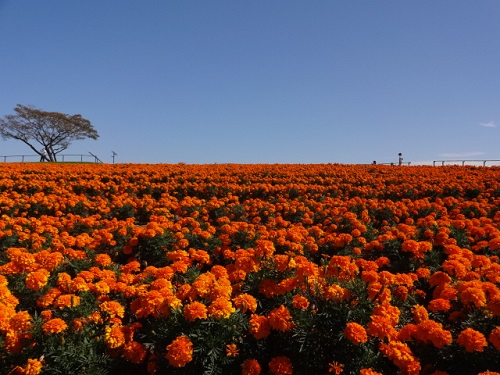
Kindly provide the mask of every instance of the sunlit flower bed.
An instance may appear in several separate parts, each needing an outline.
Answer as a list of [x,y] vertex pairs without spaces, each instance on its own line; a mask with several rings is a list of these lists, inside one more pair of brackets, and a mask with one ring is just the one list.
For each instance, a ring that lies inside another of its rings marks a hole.
[[424,167],[313,165],[115,165],[0,164],[0,374],[276,374],[435,374],[482,374],[500,372],[500,167]]

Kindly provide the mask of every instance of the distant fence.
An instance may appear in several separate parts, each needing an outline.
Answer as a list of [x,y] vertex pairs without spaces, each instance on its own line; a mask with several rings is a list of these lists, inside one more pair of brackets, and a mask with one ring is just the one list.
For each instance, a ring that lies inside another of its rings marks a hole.
[[[83,154],[57,154],[58,161],[63,162],[81,162],[88,161],[96,163],[102,163],[102,161],[96,156],[92,154],[91,155]],[[40,161],[40,155],[0,155],[0,162],[25,162],[29,161],[32,162],[36,162]]]
[[495,159],[486,160],[480,159],[482,160],[439,160],[433,161],[433,166],[436,166],[436,163],[441,163],[442,167],[443,166],[447,164],[451,164],[455,165],[460,162],[463,167],[466,163],[480,163],[483,165],[481,166],[486,166],[486,163],[493,162],[495,163],[500,162],[500,160],[493,160]]
[[371,163],[375,165],[375,164],[382,165],[393,165],[391,166],[400,165],[405,165],[410,166],[411,162],[400,162],[402,163],[396,162],[392,162],[390,163]]

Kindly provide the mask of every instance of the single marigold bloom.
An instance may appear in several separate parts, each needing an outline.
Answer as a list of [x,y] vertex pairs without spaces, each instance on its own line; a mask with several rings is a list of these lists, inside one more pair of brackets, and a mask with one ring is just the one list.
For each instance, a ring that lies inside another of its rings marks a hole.
[[363,326],[355,322],[349,322],[346,326],[343,333],[346,338],[354,344],[356,345],[367,342],[368,338],[367,332]]
[[449,311],[451,308],[451,304],[449,300],[441,298],[436,298],[438,299],[433,299],[428,305],[428,310],[434,312],[442,311],[445,312]]
[[72,292],[79,292],[88,291],[89,289],[89,287],[86,280],[82,277],[81,276],[77,276],[71,281],[70,290]]
[[489,246],[491,250],[495,251],[500,249],[500,237],[497,237],[489,241],[488,246]]
[[56,333],[60,333],[67,329],[68,326],[64,320],[59,318],[55,318],[49,320],[42,325],[42,330],[44,334]]
[[485,306],[486,302],[486,297],[485,292],[481,289],[474,287],[470,287],[463,290],[460,294],[460,298],[463,304],[467,304],[465,305],[472,304],[478,308]]
[[184,316],[188,321],[192,322],[197,319],[206,319],[207,317],[207,308],[203,303],[196,301],[194,301],[184,306],[183,313]]
[[335,284],[334,285],[330,285],[326,287],[323,293],[325,298],[325,299],[330,300],[337,302],[341,301],[345,298],[346,294],[346,290],[340,286]]
[[266,338],[270,334],[271,330],[271,326],[267,317],[255,314],[252,314],[249,321],[249,332],[257,339],[261,339]]
[[408,297],[408,288],[405,286],[401,285],[397,287],[394,293],[395,296],[399,299],[403,301],[406,301]]
[[293,328],[294,324],[292,320],[292,317],[288,309],[284,305],[280,305],[279,307],[272,310],[268,315],[269,323],[273,329],[285,332]]
[[483,352],[485,347],[488,345],[486,339],[482,333],[471,328],[465,328],[459,335],[457,340],[458,344],[465,348],[467,352],[475,352],[473,351]]
[[210,294],[212,288],[215,281],[215,275],[209,272],[207,272],[198,276],[194,281],[191,286],[201,298],[205,298],[206,296]]
[[497,326],[496,328],[492,330],[488,338],[488,339],[497,350],[500,351],[500,326]]
[[302,295],[296,294],[293,299],[292,303],[293,307],[294,307],[298,309],[306,310],[310,304],[308,299]]
[[269,363],[269,368],[271,372],[272,373],[276,375],[290,375],[293,373],[293,369],[291,361],[288,357],[284,356],[279,356],[271,359]]
[[416,270],[417,277],[420,279],[429,279],[430,275],[431,275],[431,271],[427,268],[425,268],[421,267]]
[[261,367],[257,360],[253,359],[246,359],[241,366],[242,368],[242,375],[260,375],[261,371]]
[[226,356],[231,357],[235,357],[239,354],[239,350],[236,344],[232,343],[234,344],[227,344],[226,347]]
[[417,324],[421,322],[429,319],[427,310],[423,306],[419,305],[415,305],[413,308],[413,318],[414,320]]
[[365,368],[360,370],[360,374],[358,375],[383,375],[383,374],[373,370],[370,368]]
[[132,341],[124,345],[123,350],[123,355],[126,360],[132,363],[137,364],[141,363],[145,360],[147,353],[146,347],[141,343],[134,341]]
[[266,240],[258,240],[256,241],[255,252],[255,256],[259,257],[260,258],[268,258],[272,256],[274,254],[275,250],[274,244],[272,241]]
[[41,370],[42,370],[43,364],[40,360],[36,359],[30,359],[32,358],[28,359],[26,364],[24,367],[23,375],[36,375],[40,374]]
[[240,310],[240,311],[244,313],[248,311],[252,312],[252,313],[256,311],[257,307],[257,300],[251,295],[246,293],[242,293],[233,298],[233,302],[236,308]]
[[335,361],[330,363],[329,364],[329,373],[333,373],[336,375],[340,375],[343,371],[343,369],[344,365]]
[[234,311],[235,313],[235,309],[230,301],[224,298],[218,298],[209,305],[208,310],[209,315],[214,317],[218,319],[223,318],[229,318]]
[[125,309],[124,308],[119,302],[115,301],[106,301],[102,303],[99,307],[102,312],[105,312],[112,318],[118,317],[123,318],[125,313]]
[[20,333],[26,332],[31,328],[32,324],[32,318],[28,312],[29,311],[22,311],[17,313],[12,317],[10,319],[10,328],[14,330],[15,332]]
[[172,366],[177,367],[184,367],[188,363],[192,361],[193,349],[193,345],[190,339],[183,335],[178,337],[170,344],[166,348],[167,351],[166,358]]
[[436,286],[445,284],[449,284],[452,280],[450,276],[447,274],[441,271],[437,271],[430,276],[429,281],[430,285],[432,286]]
[[94,259],[94,263],[102,267],[106,267],[112,264],[112,262],[111,257],[107,254],[97,254]]
[[46,269],[43,268],[36,271],[30,272],[26,277],[25,283],[27,288],[31,289],[32,290],[37,291],[43,288],[47,284],[50,274]]
[[378,315],[371,315],[371,322],[368,323],[367,328],[367,333],[371,336],[381,338],[381,339],[386,337],[390,339],[396,336],[397,332],[391,323],[390,319],[384,316]]
[[75,318],[72,322],[72,327],[73,331],[78,332],[82,332],[83,329],[87,321],[85,318]]
[[40,314],[40,316],[44,322],[49,320],[53,318],[53,311],[51,310],[42,310]]
[[104,341],[109,348],[111,349],[115,349],[120,347],[124,345],[125,343],[125,335],[123,331],[121,326],[117,326],[109,327],[109,326],[105,328],[105,336]]
[[398,324],[400,315],[400,311],[398,307],[394,306],[387,302],[378,305],[374,307],[372,314],[374,315],[378,315],[383,316],[389,321],[392,326],[396,326]]

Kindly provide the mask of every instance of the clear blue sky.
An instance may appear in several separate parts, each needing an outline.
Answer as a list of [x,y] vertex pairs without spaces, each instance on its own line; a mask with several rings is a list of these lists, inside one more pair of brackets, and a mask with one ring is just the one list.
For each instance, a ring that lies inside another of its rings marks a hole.
[[[111,150],[118,154],[115,162],[160,163],[361,163],[397,161],[397,154],[402,151],[405,161],[420,163],[441,159],[500,159],[500,0],[432,0],[412,1],[390,0],[285,0],[150,0],[146,1],[110,0],[61,1],[49,0],[0,0],[0,116],[12,113],[16,104],[32,105],[45,110],[81,115],[90,120],[100,135],[99,141],[75,141],[66,153],[94,153],[106,162],[111,162]],[[32,154],[31,150],[19,141],[0,141],[0,155]]]

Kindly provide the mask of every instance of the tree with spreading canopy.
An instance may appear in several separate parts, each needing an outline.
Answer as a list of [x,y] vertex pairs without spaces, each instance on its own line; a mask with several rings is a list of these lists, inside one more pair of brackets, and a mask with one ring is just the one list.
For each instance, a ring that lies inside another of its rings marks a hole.
[[4,140],[11,139],[15,139],[24,143],[40,156],[41,160],[46,159],[50,161],[57,161],[57,154],[67,149],[72,142],[76,140],[82,140],[88,138],[96,140],[99,136],[90,121],[78,114],[70,115],[57,112],[49,112],[38,109],[32,106],[26,106],[18,104],[14,109],[16,114],[6,115],[0,121],[0,134]]

